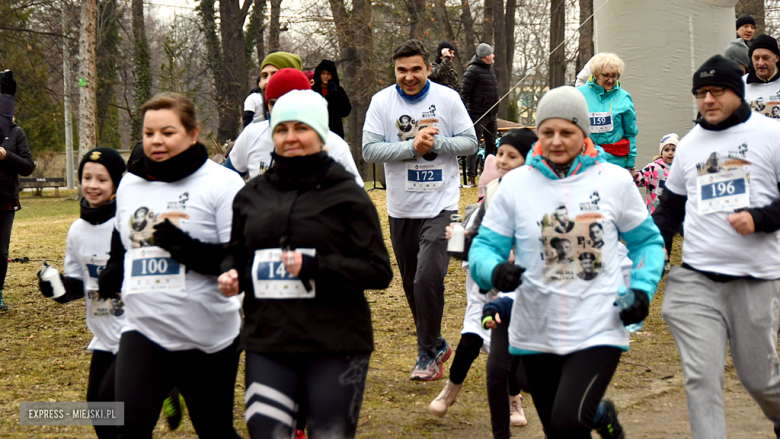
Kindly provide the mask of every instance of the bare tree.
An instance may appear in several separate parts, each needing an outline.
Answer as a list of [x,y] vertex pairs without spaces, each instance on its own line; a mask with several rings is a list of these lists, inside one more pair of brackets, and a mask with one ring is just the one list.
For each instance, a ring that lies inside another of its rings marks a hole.
[[131,113],[131,131],[130,135],[131,143],[134,144],[141,140],[141,131],[142,127],[141,108],[144,103],[151,99],[152,79],[150,60],[149,46],[146,35],[143,0],[132,0],[133,53],[133,110]]
[[463,26],[465,45],[466,55],[465,59],[468,60],[471,55],[475,53],[477,44],[477,40],[474,28],[474,20],[471,12],[469,0],[461,0],[461,9],[462,7],[461,21]]
[[423,27],[426,2],[425,0],[405,0],[405,1],[409,14],[408,18],[410,26],[409,33],[409,37],[416,39],[423,40],[424,36],[424,31]]
[[579,46],[575,72],[579,72],[594,55],[594,40],[593,17],[593,0],[579,0],[580,18],[581,26],[579,32]]
[[255,0],[252,16],[252,21],[255,33],[254,35],[256,52],[258,58],[258,62],[262,62],[265,57],[264,35],[265,19],[265,8],[266,0]]
[[565,84],[566,64],[565,47],[561,46],[558,50],[554,50],[565,41],[565,11],[565,0],[552,0],[550,3],[550,45],[549,76],[549,85],[551,89]]
[[268,53],[279,51],[280,20],[281,6],[282,0],[270,0],[271,6],[271,13],[269,29],[269,34]]
[[78,160],[80,161],[84,154],[95,146],[97,142],[96,129],[96,29],[97,9],[96,0],[81,0],[79,47],[79,76],[80,88],[78,129],[79,133],[79,155]]

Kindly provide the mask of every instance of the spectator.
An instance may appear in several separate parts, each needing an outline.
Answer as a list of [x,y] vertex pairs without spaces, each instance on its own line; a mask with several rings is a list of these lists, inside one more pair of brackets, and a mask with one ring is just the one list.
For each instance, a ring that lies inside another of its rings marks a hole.
[[744,14],[739,17],[736,22],[737,36],[739,38],[744,42],[745,46],[749,46],[752,40],[755,33],[756,27],[756,21],[752,16],[748,14]]
[[342,119],[348,116],[352,109],[351,104],[346,92],[340,85],[336,66],[334,62],[329,60],[323,60],[317,67],[314,72],[314,82],[312,89],[323,96],[327,102],[328,106],[329,120],[329,127],[331,131],[343,138],[345,137]]
[[737,38],[729,43],[725,50],[724,55],[727,58],[737,62],[745,74],[750,69],[751,63],[748,53],[748,46],[744,45],[744,40]]
[[431,66],[430,80],[439,84],[447,86],[458,92],[460,91],[460,80],[457,73],[452,66],[455,54],[455,47],[447,41],[441,41],[437,48],[437,56]]
[[[27,176],[31,174],[35,167],[24,131],[11,120],[9,127],[0,144],[0,312],[9,310],[9,306],[4,302],[3,295],[4,284],[8,265],[8,253],[15,211],[20,210],[21,206],[19,202],[19,186],[18,175]],[[0,104],[5,104],[0,110],[3,114],[0,119],[1,121],[9,117],[6,112],[9,107],[13,112],[13,106],[7,104],[13,101],[17,87],[11,71],[6,70],[0,77]],[[4,126],[0,122],[0,127]]]
[[[262,95],[271,76],[279,70],[285,68],[294,68],[302,71],[302,62],[299,56],[295,54],[284,52],[275,52],[266,56],[261,64],[261,71],[256,81],[258,87],[252,91],[244,104],[243,122],[244,128],[255,119],[260,121],[268,119],[264,105],[264,99]],[[249,105],[251,99],[251,105]]]
[[[496,75],[492,67],[495,55],[492,47],[482,42],[477,48],[476,54],[470,61],[469,65],[464,73],[460,92],[462,99],[473,122],[478,141],[484,139],[486,155],[496,155],[496,143],[497,121],[496,117],[498,110],[498,87]],[[476,153],[467,158],[467,173],[470,185],[475,185],[476,171]]]
[[260,88],[261,76],[258,76],[255,82],[257,86],[251,90],[244,102],[243,121],[243,127],[245,127],[249,124],[256,118],[263,121],[265,118],[263,108],[263,98],[262,91]]
[[314,84],[314,71],[308,70],[304,71],[304,73],[307,78],[310,82],[310,85],[313,86]]
[[11,71],[6,69],[4,72],[0,72],[0,87],[8,89],[0,94],[0,139],[4,139],[10,131],[14,116],[16,84]]

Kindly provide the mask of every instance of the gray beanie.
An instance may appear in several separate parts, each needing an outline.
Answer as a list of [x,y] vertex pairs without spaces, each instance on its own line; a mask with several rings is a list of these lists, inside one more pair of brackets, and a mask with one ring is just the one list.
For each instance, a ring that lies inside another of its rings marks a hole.
[[748,55],[748,47],[744,43],[744,42],[741,38],[737,38],[739,39],[733,40],[729,43],[725,50],[724,55],[727,58],[737,62],[749,69],[751,65],[750,59]]
[[546,119],[560,118],[571,122],[578,126],[583,132],[586,138],[590,135],[590,127],[587,101],[582,93],[572,86],[560,86],[549,91],[543,96],[538,105],[536,119],[537,129]]
[[476,52],[477,58],[483,58],[488,56],[494,53],[494,49],[489,45],[484,43],[482,43],[477,46]]

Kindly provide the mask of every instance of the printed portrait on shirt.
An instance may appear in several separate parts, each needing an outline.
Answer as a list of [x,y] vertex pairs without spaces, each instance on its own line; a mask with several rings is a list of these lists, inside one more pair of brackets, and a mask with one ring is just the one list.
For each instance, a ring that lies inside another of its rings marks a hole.
[[758,113],[762,114],[770,118],[780,119],[780,96],[771,95],[766,103],[763,97],[760,97],[749,103],[750,108],[754,111]]
[[396,122],[396,126],[398,130],[398,139],[401,141],[409,140],[414,138],[420,130],[430,126],[435,126],[439,121],[437,118],[427,117],[417,120],[408,115],[401,115]]
[[184,218],[186,219],[190,216],[181,212],[166,212],[162,214],[157,214],[148,207],[139,207],[130,218],[130,239],[132,248],[148,247],[155,245],[153,240],[154,226],[168,219],[176,226],[179,227],[179,219]]
[[602,265],[601,252],[604,245],[604,216],[600,213],[584,213],[572,218],[566,206],[560,206],[552,212],[544,216],[541,222],[544,266],[544,276],[546,281],[590,281],[596,278],[603,269]]

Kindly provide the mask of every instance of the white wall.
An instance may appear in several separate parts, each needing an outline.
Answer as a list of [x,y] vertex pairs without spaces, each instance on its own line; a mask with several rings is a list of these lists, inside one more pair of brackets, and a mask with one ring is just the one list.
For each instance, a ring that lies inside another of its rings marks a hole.
[[697,112],[694,98],[691,93],[693,72],[712,55],[723,52],[729,41],[736,38],[734,5],[737,0],[594,0],[595,19],[594,26],[595,52],[615,52],[626,62],[626,69],[620,80],[622,87],[632,95],[637,113],[639,131],[636,167],[641,168],[657,155],[660,138],[666,133],[677,132],[682,138],[693,126],[693,120]]

